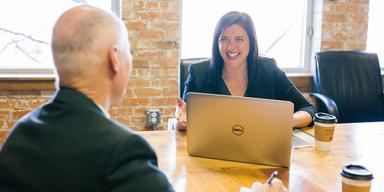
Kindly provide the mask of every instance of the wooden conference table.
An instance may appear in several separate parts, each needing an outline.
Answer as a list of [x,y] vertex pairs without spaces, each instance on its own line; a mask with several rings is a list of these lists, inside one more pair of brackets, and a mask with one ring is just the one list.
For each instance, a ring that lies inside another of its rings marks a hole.
[[[292,192],[298,192],[323,191],[328,192],[341,191],[341,182],[340,169],[344,164],[352,162],[358,162],[363,164],[369,168],[374,174],[374,178],[372,182],[371,192],[384,192],[384,122],[370,123],[337,124],[331,150],[330,152],[322,152],[318,151],[313,147],[299,148],[294,150],[290,169],[263,165],[234,162],[194,157],[188,155],[186,149],[186,134],[175,131],[161,131],[139,132],[153,147],[158,155],[159,167],[168,177],[176,191],[204,192],[225,191],[239,191],[240,186],[251,187],[253,182],[258,181],[263,183],[274,170],[279,170],[279,177],[289,189]],[[313,130],[307,128],[307,132],[313,133]]]

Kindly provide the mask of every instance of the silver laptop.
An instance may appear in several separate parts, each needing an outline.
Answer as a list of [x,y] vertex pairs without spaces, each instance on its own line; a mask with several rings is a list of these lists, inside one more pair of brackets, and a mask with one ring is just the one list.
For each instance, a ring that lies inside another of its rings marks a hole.
[[199,93],[189,93],[187,109],[187,150],[190,156],[194,156],[218,159],[262,164],[285,167],[289,167],[291,161],[292,147],[292,125],[293,103],[287,101],[219,95]]

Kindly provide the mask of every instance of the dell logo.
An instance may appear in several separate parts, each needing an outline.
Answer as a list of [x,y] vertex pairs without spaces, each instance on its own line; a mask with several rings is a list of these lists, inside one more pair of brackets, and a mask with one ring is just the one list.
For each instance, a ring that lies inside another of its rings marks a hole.
[[239,136],[243,134],[244,132],[244,128],[240,125],[235,125],[232,127],[232,131],[235,135]]

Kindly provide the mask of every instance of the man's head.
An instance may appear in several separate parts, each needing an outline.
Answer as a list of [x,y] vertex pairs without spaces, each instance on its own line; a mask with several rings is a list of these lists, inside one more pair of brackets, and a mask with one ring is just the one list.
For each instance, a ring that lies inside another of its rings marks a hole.
[[127,30],[125,26],[121,20],[115,16],[98,8],[84,5],[70,9],[61,15],[54,26],[52,38],[52,47],[53,57],[59,80],[59,86],[74,88],[80,90],[89,90],[97,92],[96,89],[102,89],[112,101],[119,99],[124,95],[129,78],[132,66],[132,57],[130,53],[130,47]]

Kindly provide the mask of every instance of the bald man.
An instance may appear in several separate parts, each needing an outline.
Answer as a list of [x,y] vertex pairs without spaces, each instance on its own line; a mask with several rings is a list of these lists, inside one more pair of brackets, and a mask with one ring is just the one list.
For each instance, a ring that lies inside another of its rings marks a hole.
[[57,75],[58,90],[51,101],[33,111],[18,121],[15,125],[7,139],[0,153],[0,192],[31,192],[35,191],[54,192],[67,191],[71,192],[104,191],[173,191],[166,177],[157,167],[157,158],[153,150],[146,141],[118,122],[111,120],[107,112],[113,103],[121,99],[125,94],[132,66],[132,60],[126,27],[120,19],[100,9],[88,6],[78,6],[67,11],[59,17],[53,29],[52,44],[52,49]]

